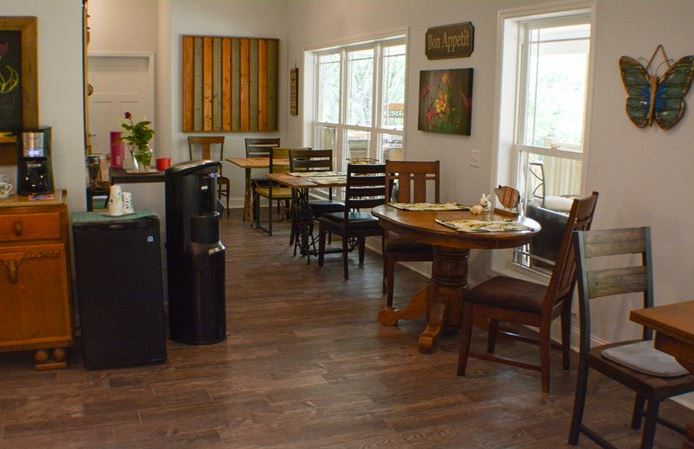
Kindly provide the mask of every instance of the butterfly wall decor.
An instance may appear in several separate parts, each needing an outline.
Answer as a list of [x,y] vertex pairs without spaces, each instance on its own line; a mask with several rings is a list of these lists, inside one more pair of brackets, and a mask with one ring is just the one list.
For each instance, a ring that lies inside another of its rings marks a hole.
[[[651,58],[645,66],[637,60],[628,56],[622,56],[619,61],[622,78],[628,96],[626,102],[626,111],[629,118],[637,127],[642,128],[651,125],[655,122],[660,128],[667,130],[677,124],[684,114],[686,107],[684,98],[688,91],[694,77],[694,55],[685,56],[673,63],[667,57],[662,45],[658,45]],[[664,62],[653,68],[653,61],[659,50],[663,53]],[[659,77],[657,71],[663,64],[667,64],[667,69],[663,75]]]

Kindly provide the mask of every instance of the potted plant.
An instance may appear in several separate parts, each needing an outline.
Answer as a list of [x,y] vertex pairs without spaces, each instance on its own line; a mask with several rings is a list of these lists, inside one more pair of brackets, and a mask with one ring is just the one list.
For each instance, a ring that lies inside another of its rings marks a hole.
[[130,112],[125,112],[125,120],[121,125],[128,133],[122,137],[123,141],[127,142],[129,150],[134,161],[135,167],[138,172],[147,172],[153,157],[153,150],[150,148],[149,144],[155,133],[150,127],[151,122],[146,120],[135,123]]

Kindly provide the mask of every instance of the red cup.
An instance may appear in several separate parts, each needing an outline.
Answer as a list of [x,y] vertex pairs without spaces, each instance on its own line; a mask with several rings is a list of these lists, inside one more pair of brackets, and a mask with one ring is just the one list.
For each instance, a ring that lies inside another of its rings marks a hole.
[[159,171],[164,171],[170,167],[171,165],[171,158],[157,158],[156,161],[156,169]]

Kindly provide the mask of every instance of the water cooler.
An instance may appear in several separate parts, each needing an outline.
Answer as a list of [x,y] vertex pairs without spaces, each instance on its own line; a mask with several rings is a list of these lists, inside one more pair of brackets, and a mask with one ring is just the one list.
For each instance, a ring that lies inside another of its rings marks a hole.
[[221,163],[217,161],[192,161],[176,165],[166,170],[166,208],[168,281],[169,301],[170,335],[173,340],[188,344],[210,344],[226,339],[225,278],[225,248],[219,239],[219,213],[216,189]]

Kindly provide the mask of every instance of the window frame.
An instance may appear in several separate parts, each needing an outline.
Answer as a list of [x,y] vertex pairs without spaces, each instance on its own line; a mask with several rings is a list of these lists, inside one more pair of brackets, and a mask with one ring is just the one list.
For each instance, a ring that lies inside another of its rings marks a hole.
[[[498,18],[498,39],[497,58],[495,112],[495,131],[493,147],[492,187],[501,184],[518,186],[522,179],[520,172],[524,153],[535,153],[565,159],[580,160],[582,165],[578,195],[585,195],[590,134],[590,117],[592,101],[595,58],[595,17],[592,2],[578,2],[570,4],[560,4],[500,11]],[[527,59],[528,44],[521,49],[521,43],[527,42],[521,34],[528,24],[539,25],[550,24],[554,26],[570,25],[588,22],[591,27],[588,59],[587,63],[582,140],[582,152],[569,145],[538,147],[524,144],[523,138],[527,90]],[[490,258],[488,268],[491,273],[511,275],[538,282],[548,283],[551,273],[542,271],[513,262],[513,249],[494,252]]]
[[[389,36],[381,36],[377,39],[369,40],[360,40],[353,43],[342,43],[341,45],[310,51],[313,58],[313,109],[314,113],[311,122],[310,138],[312,146],[317,148],[316,143],[320,141],[320,134],[323,128],[331,128],[335,129],[334,159],[337,170],[346,170],[346,158],[349,153],[348,142],[347,138],[350,131],[366,132],[369,136],[367,151],[367,157],[383,160],[383,135],[395,135],[401,137],[403,155],[405,150],[405,137],[404,126],[407,118],[403,115],[403,125],[401,129],[383,126],[384,70],[384,47],[404,46],[405,67],[403,85],[403,110],[406,111],[405,105],[407,97],[407,83],[408,41],[406,33],[400,32]],[[373,49],[373,66],[372,89],[371,126],[352,125],[347,123],[349,84],[350,80],[348,53],[366,49]],[[320,57],[332,54],[340,54],[340,90],[339,97],[340,105],[337,123],[318,120],[321,116],[320,103],[321,94],[320,89]]]

